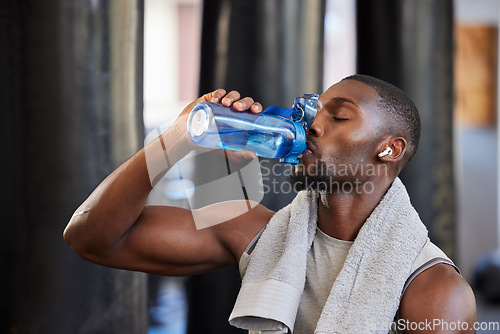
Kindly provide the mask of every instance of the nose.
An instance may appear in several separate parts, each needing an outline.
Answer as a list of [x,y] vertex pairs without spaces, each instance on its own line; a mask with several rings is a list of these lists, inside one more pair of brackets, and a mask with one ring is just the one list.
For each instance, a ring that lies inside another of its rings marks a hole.
[[319,115],[317,115],[313,123],[308,131],[309,134],[315,136],[315,137],[319,137],[323,135],[324,131],[323,127],[320,120],[319,119]]

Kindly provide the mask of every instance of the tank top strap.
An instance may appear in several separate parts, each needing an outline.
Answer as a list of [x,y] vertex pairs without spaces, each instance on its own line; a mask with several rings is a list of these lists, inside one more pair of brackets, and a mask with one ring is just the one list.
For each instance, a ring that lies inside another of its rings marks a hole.
[[254,249],[259,239],[266,228],[267,225],[262,228],[250,242],[245,249],[240,258],[238,267],[239,267],[240,276],[242,277],[246,274],[246,270],[250,261],[250,255]]
[[247,246],[244,252],[249,255],[251,254],[251,253],[254,249],[256,245],[256,244],[265,230],[267,226],[267,223],[256,235],[250,242]]
[[408,287],[417,276],[424,271],[438,264],[447,264],[453,267],[459,274],[461,273],[458,267],[448,258],[438,257],[436,257],[429,260],[423,264],[411,273],[404,285],[401,295],[401,296],[404,294]]

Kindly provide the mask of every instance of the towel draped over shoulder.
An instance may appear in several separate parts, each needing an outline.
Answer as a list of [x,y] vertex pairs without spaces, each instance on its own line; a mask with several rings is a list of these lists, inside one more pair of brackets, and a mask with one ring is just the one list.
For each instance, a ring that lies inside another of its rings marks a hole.
[[[364,333],[386,333],[398,309],[402,292],[412,266],[427,240],[427,230],[412,205],[403,183],[397,177],[378,205],[361,228],[341,270],[333,285],[314,332],[318,334],[329,333],[355,334]],[[293,332],[294,323],[305,282],[306,272],[307,254],[313,242],[317,226],[317,193],[309,191],[301,191],[296,197],[293,202],[275,214],[270,221],[256,245],[242,281],[242,285],[229,321],[234,326],[252,331],[263,331],[267,333],[286,333],[288,329]]]

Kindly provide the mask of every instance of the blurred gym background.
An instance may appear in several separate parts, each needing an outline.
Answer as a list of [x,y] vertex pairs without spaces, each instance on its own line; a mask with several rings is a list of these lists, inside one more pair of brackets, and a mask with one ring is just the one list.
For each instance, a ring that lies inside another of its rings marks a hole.
[[[500,3],[496,0],[266,0],[246,1],[226,0],[1,0],[0,5],[0,101],[4,183],[1,189],[2,220],[1,307],[1,333],[153,333],[243,333],[226,323],[240,282],[235,268],[193,277],[161,277],[100,267],[80,259],[62,240],[62,231],[75,209],[108,173],[142,147],[147,134],[172,120],[190,100],[216,88],[235,89],[267,105],[287,106],[302,93],[320,92],[344,77],[355,72],[377,76],[399,86],[412,97],[420,109],[423,125],[420,151],[402,175],[415,206],[429,229],[431,238],[459,265],[465,278],[473,285],[478,301],[478,321],[500,321],[500,236],[498,160],[498,63]],[[160,182],[150,197],[150,203],[188,206],[191,194],[184,192],[175,169]],[[288,203],[294,194],[266,194],[262,203],[276,210]],[[183,171],[183,178],[196,178],[196,165]],[[500,329],[478,331],[478,333],[499,333]]]

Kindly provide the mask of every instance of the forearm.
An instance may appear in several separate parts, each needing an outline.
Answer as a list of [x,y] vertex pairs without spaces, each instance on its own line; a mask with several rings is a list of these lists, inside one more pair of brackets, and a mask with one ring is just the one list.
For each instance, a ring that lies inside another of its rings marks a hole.
[[103,181],[76,211],[72,217],[64,233],[64,239],[76,250],[80,253],[91,253],[104,254],[112,250],[123,238],[132,227],[142,212],[149,194],[155,184],[167,172],[170,167],[189,153],[193,146],[188,137],[186,131],[181,127],[185,124],[177,122],[159,137],[137,153],[119,167]]

